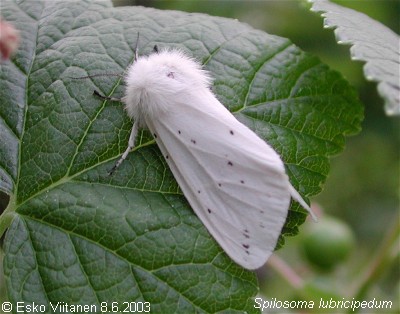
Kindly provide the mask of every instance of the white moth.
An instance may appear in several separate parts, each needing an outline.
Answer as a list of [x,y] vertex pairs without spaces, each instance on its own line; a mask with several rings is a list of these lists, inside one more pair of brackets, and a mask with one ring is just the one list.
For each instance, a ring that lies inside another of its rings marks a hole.
[[217,99],[210,89],[211,79],[209,73],[202,69],[201,65],[178,50],[165,50],[158,52],[155,46],[155,53],[148,56],[138,57],[128,69],[125,77],[126,89],[123,99],[127,113],[134,121],[127,149],[111,171],[112,172],[122,163],[134,146],[136,136],[139,128],[146,127],[150,130],[184,194],[194,211],[214,238],[229,256],[238,264],[247,269],[255,269],[261,267],[267,260],[273,251],[286,219],[291,198],[297,201],[311,213],[310,208],[290,183],[282,161],[274,149],[247,127],[238,121]]

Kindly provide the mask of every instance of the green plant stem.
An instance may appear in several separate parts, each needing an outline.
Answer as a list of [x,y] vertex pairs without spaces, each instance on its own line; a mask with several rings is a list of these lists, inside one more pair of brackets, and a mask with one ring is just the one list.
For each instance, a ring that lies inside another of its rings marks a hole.
[[364,298],[368,290],[373,283],[387,270],[387,266],[395,257],[399,253],[398,246],[394,255],[393,252],[393,248],[396,244],[396,240],[398,239],[400,232],[400,225],[399,220],[396,213],[395,215],[394,222],[388,230],[379,248],[374,257],[364,272],[360,277],[359,282],[355,286],[353,295],[356,300],[360,300]]
[[0,238],[2,237],[6,229],[8,228],[12,221],[14,217],[15,213],[15,208],[14,203],[15,205],[15,200],[12,195],[9,201],[9,203],[5,210],[4,211],[0,216]]
[[0,237],[2,237],[2,236],[7,228],[8,228],[11,223],[12,219],[13,219],[14,215],[13,213],[4,213],[0,218]]

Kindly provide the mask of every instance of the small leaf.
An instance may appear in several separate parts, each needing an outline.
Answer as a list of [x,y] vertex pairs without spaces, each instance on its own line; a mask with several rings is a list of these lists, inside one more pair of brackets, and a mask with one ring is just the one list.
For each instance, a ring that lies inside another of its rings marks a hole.
[[313,3],[311,11],[322,12],[326,12],[321,14],[324,18],[324,26],[327,28],[335,28],[334,33],[339,44],[348,44],[352,46],[350,50],[352,59],[355,60],[365,61],[364,73],[367,80],[378,82],[378,91],[385,101],[385,107],[387,115],[400,115],[400,81],[399,72],[400,64],[399,60],[400,56],[399,52],[400,38],[397,34],[380,23],[361,13],[353,10],[325,0],[308,0]]
[[[8,295],[11,302],[25,301],[48,305],[61,301],[73,304],[93,304],[98,308],[106,302],[150,302],[152,312],[164,313],[221,312],[256,312],[253,301],[258,289],[255,274],[245,270],[232,262],[216,243],[190,208],[157,146],[147,130],[141,131],[136,148],[113,176],[106,174],[126,147],[132,123],[127,117],[122,104],[103,101],[92,95],[94,89],[117,98],[123,97],[123,85],[118,77],[96,77],[85,80],[75,80],[70,78],[101,73],[122,73],[133,60],[138,31],[140,35],[139,50],[141,54],[149,54],[156,43],[159,47],[179,47],[202,62],[215,79],[213,89],[217,96],[236,116],[275,148],[284,160],[292,183],[304,196],[318,194],[329,171],[329,156],[342,151],[346,135],[358,133],[362,116],[362,108],[353,90],[343,78],[313,57],[303,52],[286,39],[270,35],[233,20],[202,15],[137,7],[112,8],[109,1],[52,2],[48,1],[3,1],[0,6],[4,18],[18,27],[21,34],[21,47],[12,61],[1,65],[0,74],[0,189],[10,195],[12,200],[0,220],[0,229],[15,215],[4,240],[5,257],[4,264]],[[292,204],[283,234],[294,235],[306,216],[297,204]]]

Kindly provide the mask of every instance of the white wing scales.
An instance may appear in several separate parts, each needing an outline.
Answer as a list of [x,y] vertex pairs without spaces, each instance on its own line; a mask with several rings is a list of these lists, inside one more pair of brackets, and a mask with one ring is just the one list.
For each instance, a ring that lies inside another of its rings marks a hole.
[[289,182],[283,163],[275,151],[248,128],[236,120],[233,116],[215,97],[209,89],[211,80],[209,74],[201,69],[201,65],[178,50],[164,50],[146,57],[137,58],[128,70],[125,79],[127,86],[124,98],[128,115],[135,120],[127,148],[112,170],[116,169],[126,157],[134,144],[136,134],[139,127],[146,125],[153,134],[174,175],[191,206],[211,234],[233,260],[247,269],[256,269],[264,264],[274,249],[287,215],[291,197],[301,203],[303,207],[310,211],[309,207]]
[[155,137],[158,144],[184,194],[195,212],[211,234],[226,252],[235,262],[248,269],[256,269],[264,264],[273,251],[287,216],[291,195],[307,209],[309,208],[289,182],[281,159],[274,150],[244,125],[237,121],[231,114],[209,91],[198,95],[202,100],[190,99],[195,104],[208,104],[200,108],[177,100],[176,105],[157,119],[146,119],[146,124]]

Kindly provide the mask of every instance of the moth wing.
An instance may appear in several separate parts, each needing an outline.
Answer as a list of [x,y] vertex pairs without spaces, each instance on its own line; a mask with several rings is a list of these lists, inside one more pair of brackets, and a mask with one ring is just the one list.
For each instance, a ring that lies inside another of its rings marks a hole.
[[158,145],[183,192],[196,214],[223,249],[235,262],[248,269],[256,269],[264,264],[273,251],[286,219],[291,196],[291,187],[282,162],[278,154],[267,144],[245,126],[236,120],[230,112],[209,92],[198,100],[192,99],[187,103],[179,102],[158,119],[146,119],[146,124],[155,137]]

